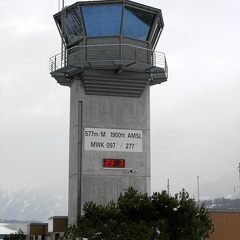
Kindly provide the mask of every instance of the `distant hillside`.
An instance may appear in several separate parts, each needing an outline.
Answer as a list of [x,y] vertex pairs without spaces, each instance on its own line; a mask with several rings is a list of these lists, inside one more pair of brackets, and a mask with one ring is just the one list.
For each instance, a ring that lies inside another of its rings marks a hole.
[[0,219],[13,219],[25,221],[28,220],[43,221],[47,221],[48,218],[52,216],[67,216],[67,199],[68,193],[67,188],[67,184],[59,183],[58,184],[48,185],[47,186],[34,188],[30,187],[25,187],[21,189],[13,191],[8,190],[0,186]]
[[220,210],[235,211],[240,211],[240,200],[239,198],[237,199],[218,198],[211,200],[205,200],[200,203],[204,203],[207,208],[207,209],[212,210],[217,210],[222,211]]
[[223,176],[221,178],[214,182],[207,183],[200,185],[200,198],[203,199],[212,199],[225,197],[226,198],[239,198],[240,196],[240,185],[238,171],[237,171],[230,173]]
[[[54,184],[50,184],[40,187],[35,187],[25,186],[21,189],[15,190],[9,190],[0,185],[0,220],[6,219],[8,220],[13,219],[21,221],[41,221],[46,222],[49,217],[56,216],[67,216],[68,200],[68,186],[66,182],[59,182]],[[240,187],[238,171],[225,175],[217,181],[212,183],[206,183],[200,186],[200,199],[205,202],[208,208],[233,209],[240,210]]]

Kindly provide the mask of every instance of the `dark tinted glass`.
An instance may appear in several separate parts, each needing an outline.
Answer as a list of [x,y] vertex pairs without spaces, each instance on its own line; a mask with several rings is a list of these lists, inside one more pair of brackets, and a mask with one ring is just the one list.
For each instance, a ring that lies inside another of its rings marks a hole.
[[120,5],[107,5],[105,6],[83,6],[82,9],[83,15],[86,31],[86,35],[89,36],[103,36],[120,35],[120,29],[122,10],[122,6]]
[[154,14],[144,11],[134,8],[129,7],[125,7],[124,12],[123,34],[124,35],[142,40],[146,41],[152,24],[154,19]]
[[60,26],[62,30],[66,43],[69,44],[78,40],[82,38],[83,36],[83,29],[80,17],[80,9],[77,9],[69,13],[64,17],[63,18],[63,25],[61,19],[60,21]]

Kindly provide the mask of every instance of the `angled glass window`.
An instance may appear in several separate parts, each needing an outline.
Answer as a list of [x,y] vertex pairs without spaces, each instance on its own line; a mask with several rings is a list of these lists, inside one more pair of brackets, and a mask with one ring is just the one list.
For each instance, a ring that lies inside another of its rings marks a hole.
[[59,24],[65,40],[67,44],[69,44],[81,39],[83,36],[83,29],[80,16],[80,9],[76,9],[60,19]]
[[154,14],[149,12],[148,12],[138,9],[126,6],[124,10],[124,15],[123,30],[122,34],[127,36],[146,41],[148,37],[148,35],[154,19]]
[[122,5],[118,4],[114,5],[108,5],[102,6],[104,5],[94,6],[84,6],[82,7],[83,17],[85,25],[86,33],[87,36],[103,36],[120,35],[120,29],[122,10]]

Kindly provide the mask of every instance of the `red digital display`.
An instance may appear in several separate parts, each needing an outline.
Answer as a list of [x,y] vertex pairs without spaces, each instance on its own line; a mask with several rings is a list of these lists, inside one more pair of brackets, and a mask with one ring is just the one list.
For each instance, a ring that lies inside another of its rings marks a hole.
[[103,167],[106,168],[124,168],[125,166],[125,159],[103,159]]

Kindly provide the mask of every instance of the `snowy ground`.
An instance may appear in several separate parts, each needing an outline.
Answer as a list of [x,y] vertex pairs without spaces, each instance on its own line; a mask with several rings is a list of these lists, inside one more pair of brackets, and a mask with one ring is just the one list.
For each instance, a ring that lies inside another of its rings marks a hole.
[[8,234],[13,233],[16,231],[11,229],[10,229],[8,224],[4,223],[0,223],[0,233],[1,235],[4,234]]
[[20,228],[25,234],[27,230],[27,224],[25,223],[0,223],[0,235],[8,234],[18,232]]

